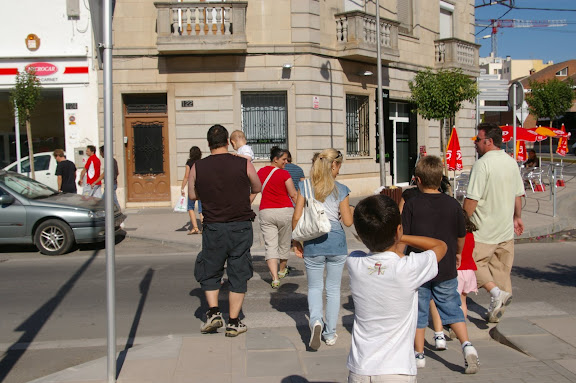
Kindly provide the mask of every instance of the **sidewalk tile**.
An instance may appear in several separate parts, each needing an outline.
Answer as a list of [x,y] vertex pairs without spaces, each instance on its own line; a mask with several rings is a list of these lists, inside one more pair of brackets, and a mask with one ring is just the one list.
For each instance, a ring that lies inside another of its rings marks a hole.
[[159,382],[166,381],[166,379],[172,377],[176,369],[177,360],[172,358],[170,359],[151,359],[127,360],[122,367],[120,378],[124,381],[133,379],[134,381],[139,380],[142,382]]
[[302,374],[303,372],[296,354],[294,351],[270,351],[248,351],[247,356],[247,376],[252,377],[277,376],[287,376],[293,374]]

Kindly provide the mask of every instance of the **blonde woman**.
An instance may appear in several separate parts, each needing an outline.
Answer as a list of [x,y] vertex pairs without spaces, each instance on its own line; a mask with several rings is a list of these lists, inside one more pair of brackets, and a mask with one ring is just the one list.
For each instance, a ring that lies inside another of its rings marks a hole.
[[[310,176],[311,192],[313,197],[323,204],[326,213],[331,223],[331,232],[312,240],[301,243],[294,241],[295,252],[297,256],[304,258],[308,284],[308,301],[310,316],[311,337],[309,344],[311,349],[316,350],[320,347],[322,335],[328,347],[334,345],[337,339],[336,328],[340,304],[340,287],[343,268],[348,254],[345,234],[342,225],[351,226],[353,222],[353,217],[349,202],[349,188],[335,180],[342,165],[343,157],[341,152],[331,148],[322,151],[319,155],[314,157]],[[296,226],[301,217],[305,203],[305,197],[303,193],[304,181],[300,181],[300,186],[292,222],[292,228]],[[326,305],[325,316],[323,306],[324,273],[326,268]]]

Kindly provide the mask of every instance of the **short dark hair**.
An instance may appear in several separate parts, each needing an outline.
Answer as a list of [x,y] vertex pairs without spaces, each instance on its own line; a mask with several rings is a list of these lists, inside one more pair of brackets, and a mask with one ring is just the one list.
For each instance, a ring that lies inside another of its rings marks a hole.
[[221,125],[215,123],[208,131],[207,135],[207,139],[210,149],[215,149],[229,145],[228,144],[228,139],[229,137],[227,129]]
[[202,153],[198,146],[193,146],[190,148],[189,155],[189,160],[196,161],[202,158]]
[[444,167],[442,161],[439,157],[431,155],[427,155],[420,159],[416,165],[415,170],[415,176],[419,178],[421,183],[424,187],[433,189],[437,189],[441,186],[443,171]]
[[99,149],[101,154],[104,154],[105,147],[103,144]]
[[292,158],[291,154],[289,150],[287,150],[285,151],[288,157],[287,156],[287,160],[290,164],[292,162]]
[[286,149],[283,149],[277,146],[273,146],[270,151],[270,160],[271,162],[278,158],[282,157],[287,151]]
[[96,153],[96,147],[93,145],[87,145],[87,149],[91,149],[89,150],[93,153]]
[[367,248],[372,252],[381,252],[387,250],[394,244],[398,226],[401,224],[401,215],[397,203],[389,197],[384,195],[379,194],[368,197],[360,201],[355,208],[353,218],[355,227],[359,237]]
[[485,133],[486,138],[492,139],[494,144],[498,148],[502,146],[502,131],[500,127],[496,124],[491,122],[485,122],[479,124],[477,129],[478,131],[483,130]]

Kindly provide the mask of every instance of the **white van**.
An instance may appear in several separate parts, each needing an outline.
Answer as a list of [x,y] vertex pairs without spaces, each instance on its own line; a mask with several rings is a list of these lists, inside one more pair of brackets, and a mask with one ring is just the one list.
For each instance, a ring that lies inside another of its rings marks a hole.
[[[55,174],[57,162],[53,155],[53,152],[34,153],[34,161],[35,179],[40,182],[58,191],[57,178]],[[27,155],[20,160],[21,166],[20,173],[25,175],[31,177],[29,160]],[[17,161],[3,168],[6,170],[17,172]]]

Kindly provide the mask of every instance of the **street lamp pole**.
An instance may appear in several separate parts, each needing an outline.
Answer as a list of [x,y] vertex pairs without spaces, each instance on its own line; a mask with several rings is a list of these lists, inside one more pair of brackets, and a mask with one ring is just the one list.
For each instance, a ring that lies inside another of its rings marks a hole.
[[386,187],[386,172],[385,149],[384,126],[383,110],[382,79],[381,47],[380,11],[379,0],[376,0],[376,23],[377,45],[377,88],[378,122],[379,146],[380,170],[380,174],[381,186]]

